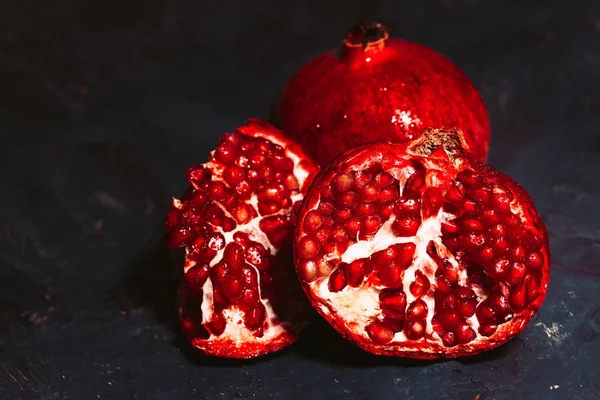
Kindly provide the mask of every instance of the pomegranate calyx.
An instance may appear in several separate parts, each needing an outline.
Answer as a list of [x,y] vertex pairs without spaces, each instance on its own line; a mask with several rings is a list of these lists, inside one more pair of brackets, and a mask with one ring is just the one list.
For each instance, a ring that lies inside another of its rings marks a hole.
[[443,127],[438,129],[429,128],[425,128],[422,135],[413,142],[408,148],[413,154],[426,157],[430,155],[441,147],[453,163],[458,157],[462,157],[469,150],[469,146],[465,140],[463,132],[460,129]]
[[349,48],[361,48],[363,52],[367,52],[370,53],[380,51],[385,46],[385,42],[389,39],[389,35],[385,26],[379,22],[371,21],[368,22],[364,21],[352,27],[348,32],[347,38],[343,40],[344,47]]

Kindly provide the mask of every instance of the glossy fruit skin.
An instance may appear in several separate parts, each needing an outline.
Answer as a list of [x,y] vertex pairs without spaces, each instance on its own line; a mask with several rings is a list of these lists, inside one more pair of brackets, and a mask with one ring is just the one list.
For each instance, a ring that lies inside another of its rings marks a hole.
[[[177,293],[177,305],[182,331],[191,345],[207,355],[228,358],[253,358],[280,350],[297,341],[300,333],[309,323],[312,310],[304,297],[293,273],[291,247],[293,225],[300,203],[318,169],[316,163],[296,144],[271,125],[259,119],[251,119],[248,124],[222,136],[217,147],[211,154],[208,162],[190,167],[186,174],[191,186],[181,199],[173,199],[173,206],[168,212],[165,224],[173,263],[184,271]],[[279,200],[289,200],[272,213],[262,205]],[[270,178],[256,176],[250,181],[250,173],[270,170]],[[274,194],[268,186],[282,187]],[[282,173],[290,181],[277,176]],[[260,197],[270,193],[270,198]]]
[[305,64],[284,86],[272,110],[271,121],[288,135],[297,140],[323,167],[337,155],[360,144],[381,141],[405,142],[416,138],[425,127],[452,127],[461,129],[469,146],[468,150],[474,159],[485,162],[490,147],[490,122],[485,105],[479,93],[466,75],[446,57],[425,46],[405,40],[389,38],[385,32],[379,42],[356,45],[345,39],[340,49],[333,49]]
[[359,170],[374,161],[397,165],[402,165],[408,157],[418,159],[424,154],[418,154],[412,144],[377,143],[357,147],[342,154],[318,174],[306,195],[299,213],[295,241],[295,260],[296,270],[303,287],[312,304],[322,317],[344,337],[366,351],[377,355],[394,356],[421,359],[437,359],[473,356],[497,347],[507,342],[522,331],[532,319],[541,306],[546,296],[550,274],[550,246],[546,228],[530,197],[522,186],[509,177],[475,160],[470,159],[460,148],[452,154],[458,169],[436,159],[440,152],[435,150],[439,143],[420,147],[428,149],[424,159],[433,164],[442,167],[450,176],[458,174],[462,168],[468,168],[476,171],[485,177],[485,181],[492,184],[499,183],[509,188],[511,193],[519,200],[523,209],[525,225],[541,239],[541,247],[539,251],[542,255],[543,265],[539,267],[542,279],[539,286],[539,294],[523,309],[515,313],[510,321],[499,326],[495,333],[486,338],[479,337],[478,340],[464,345],[456,345],[452,347],[433,346],[429,343],[418,342],[405,346],[394,343],[377,343],[360,334],[338,314],[338,309],[324,297],[322,289],[318,290],[315,284],[320,278],[306,278],[306,274],[302,270],[302,255],[299,251],[299,244],[305,232],[305,226],[308,213],[317,209],[322,198],[321,194],[326,192],[326,188],[337,174],[345,173],[352,168]]

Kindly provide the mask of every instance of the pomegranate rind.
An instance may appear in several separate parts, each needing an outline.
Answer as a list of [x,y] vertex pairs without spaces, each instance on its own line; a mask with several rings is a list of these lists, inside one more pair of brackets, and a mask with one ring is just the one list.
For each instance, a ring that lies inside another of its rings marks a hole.
[[[497,331],[488,337],[479,335],[470,343],[447,347],[439,343],[421,340],[410,342],[377,344],[366,335],[356,332],[356,328],[340,317],[339,311],[327,296],[323,296],[318,281],[305,280],[298,251],[299,240],[304,234],[304,221],[308,212],[317,208],[324,188],[331,183],[334,177],[341,173],[365,169],[372,164],[376,164],[391,166],[401,164],[410,159],[418,159],[424,163],[430,162],[435,164],[442,161],[433,159],[440,156],[435,147],[423,137],[415,141],[408,143],[380,143],[363,145],[348,151],[335,158],[332,163],[318,174],[304,200],[300,210],[295,233],[295,260],[296,270],[305,292],[320,315],[346,339],[354,343],[364,350],[377,355],[394,356],[418,359],[431,359],[454,358],[476,355],[502,345],[524,330],[541,306],[547,293],[550,271],[550,246],[546,228],[531,198],[522,186],[509,177],[469,157],[459,146],[446,153],[447,158],[444,164],[446,174],[450,179],[466,168],[477,171],[489,182],[501,182],[519,201],[522,221],[536,234],[543,239],[540,252],[544,261],[541,270],[541,280],[537,297],[521,311],[515,313],[510,321],[499,325]],[[449,130],[452,136],[458,135],[456,142],[463,143],[462,132],[455,130]],[[436,130],[429,130],[428,134],[437,135]]]
[[[186,286],[186,274],[196,263],[188,257],[188,245],[171,250],[171,260],[179,268],[184,265],[184,276],[180,284],[177,297],[178,309],[182,331],[192,346],[209,356],[242,359],[252,358],[268,354],[285,348],[298,340],[300,332],[309,324],[311,310],[299,287],[296,294],[292,286],[296,282],[291,266],[293,258],[289,257],[290,273],[278,274],[275,283],[278,288],[285,287],[287,297],[285,315],[279,315],[273,309],[269,309],[269,299],[260,297],[260,302],[267,307],[266,319],[263,325],[264,333],[261,337],[256,335],[237,318],[244,315],[242,309],[224,313],[228,322],[223,333],[216,335],[211,334],[205,325],[204,316],[202,324],[192,323],[184,317],[186,306],[189,296],[198,296]],[[248,124],[236,129],[237,134],[255,138],[263,138],[282,147],[286,156],[294,162],[293,172],[299,183],[299,193],[303,195],[307,192],[309,186],[319,169],[315,162],[296,144],[271,125],[259,119],[250,119]],[[286,251],[291,254],[291,237],[279,247],[269,241],[267,246],[263,243],[267,249],[273,248],[275,253],[272,261],[279,272],[287,266],[278,263],[285,262],[285,258],[281,256]],[[223,181],[222,172],[223,165],[215,164],[214,160],[203,165],[212,172],[211,181]],[[295,206],[277,213],[287,218],[299,208]],[[194,190],[192,186],[182,198],[187,198]],[[270,215],[258,216],[253,219],[259,221]],[[181,204],[180,200],[174,199],[174,208]],[[249,229],[260,230],[258,221],[255,227]],[[303,196],[295,195],[296,203]],[[198,334],[199,329],[203,331],[203,335]],[[213,278],[209,277],[206,282],[210,282]],[[199,213],[200,220],[205,218]],[[212,303],[208,305],[212,312]],[[248,233],[248,229],[240,231]],[[202,304],[207,300],[203,297]],[[262,291],[259,286],[259,296]],[[258,214],[255,203],[254,208]]]

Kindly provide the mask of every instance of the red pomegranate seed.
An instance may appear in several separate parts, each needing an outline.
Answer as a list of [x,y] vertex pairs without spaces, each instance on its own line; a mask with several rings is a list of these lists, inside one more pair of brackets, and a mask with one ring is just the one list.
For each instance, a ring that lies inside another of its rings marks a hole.
[[360,232],[361,236],[365,237],[369,235],[373,235],[380,229],[383,224],[381,218],[377,215],[371,215],[364,218],[362,222],[361,221]]
[[333,216],[335,220],[339,222],[347,220],[352,217],[352,210],[348,208],[339,208],[335,211]]
[[334,266],[334,262],[330,261],[323,261],[323,260],[317,264],[317,270],[318,276],[325,277],[329,276],[333,270],[335,265]]
[[375,176],[374,180],[377,185],[379,188],[383,188],[393,184],[393,183],[397,181],[388,173],[386,172],[380,172]]
[[297,266],[297,270],[301,278],[302,279],[307,282],[312,282],[317,279],[318,275],[317,265],[314,260],[310,259],[306,259],[299,262]]
[[448,294],[452,291],[453,287],[451,283],[443,276],[438,276],[436,280],[437,287],[436,288],[436,294],[443,296]]
[[483,336],[484,336],[488,337],[493,335],[497,330],[497,325],[481,325],[479,328],[479,333]]
[[398,216],[392,225],[392,230],[395,235],[400,236],[414,236],[417,232],[419,228],[421,223],[420,218],[413,216]]
[[364,266],[365,260],[356,260],[351,263],[344,265],[344,271],[346,276],[346,280],[349,286],[356,287],[360,286],[363,282],[365,274],[364,273]]
[[474,340],[476,336],[475,332],[470,326],[466,324],[462,324],[457,327],[455,331],[455,335],[456,339],[459,344],[465,344],[470,342]]
[[520,283],[524,278],[527,271],[525,264],[519,262],[515,262],[510,266],[506,279],[507,285],[514,286]]
[[513,247],[510,252],[511,258],[515,261],[522,261],[526,260],[527,256],[527,251],[524,246],[520,245],[516,245],[518,246]]
[[412,321],[408,320],[410,321],[406,321],[405,329],[405,333],[407,337],[411,340],[416,340],[420,339],[425,335],[426,329],[426,322],[422,320],[420,321]]
[[395,202],[395,208],[397,213],[402,214],[418,214],[420,210],[420,200],[415,198],[409,197],[402,197]]
[[453,332],[446,332],[441,335],[442,343],[447,347],[453,347],[457,345],[458,344],[455,336]]
[[418,298],[426,294],[430,287],[430,281],[421,271],[417,270],[415,273],[415,277],[416,277],[415,281],[410,284],[410,290],[413,295]]
[[249,263],[259,268],[260,269],[264,265],[267,258],[267,252],[265,248],[259,243],[255,242],[251,242],[251,244],[248,244],[245,250],[245,260]]
[[518,312],[522,310],[526,305],[527,291],[526,284],[524,283],[519,286],[512,289],[510,293],[509,299],[509,303],[514,311]]
[[329,280],[328,287],[331,292],[338,292],[344,289],[347,285],[346,279],[344,273],[343,268],[338,268],[329,276]]
[[462,286],[460,286],[455,289],[454,294],[459,300],[465,300],[470,299],[475,297],[475,294],[472,289]]
[[421,187],[425,184],[425,173],[419,171],[412,174],[408,179],[405,184],[403,195],[405,194],[409,196],[416,197],[420,198]]
[[332,189],[339,193],[348,191],[348,190],[352,189],[353,185],[354,185],[354,181],[351,175],[347,174],[338,174],[331,182]]
[[218,313],[214,313],[211,320],[206,326],[206,327],[211,334],[216,336],[220,336],[224,332],[226,325],[226,321],[224,317],[220,314]]
[[456,222],[452,221],[446,221],[448,222],[443,222],[441,226],[441,231],[443,235],[454,235],[460,232],[460,228]]
[[378,188],[374,185],[369,184],[360,190],[359,195],[360,200],[362,201],[364,205],[366,205],[376,201],[379,199],[379,195],[380,189]]
[[321,225],[323,221],[323,217],[317,210],[312,210],[307,213],[305,217],[303,226],[305,230],[309,233],[316,231]]
[[395,288],[401,286],[404,273],[404,269],[393,261],[385,265],[377,265],[378,270],[379,274],[379,278],[381,282],[381,284],[389,288]]
[[254,288],[258,286],[258,281],[256,269],[248,265],[242,269],[241,274],[241,279],[245,287],[247,287]]
[[324,216],[328,216],[332,214],[335,209],[335,207],[332,203],[326,202],[322,202],[319,204],[318,211]]
[[332,189],[330,185],[326,185],[321,192],[321,201],[323,201],[331,203],[334,199],[333,189]]
[[397,199],[399,194],[399,190],[397,186],[389,186],[383,188],[379,190],[378,197],[379,202],[385,203],[396,200]]
[[320,247],[319,243],[309,235],[305,235],[300,241],[298,247],[298,253],[300,257],[305,258],[312,258],[316,257],[319,253]]
[[477,204],[472,200],[468,199],[466,200],[465,200],[462,207],[463,207],[463,209],[464,213],[471,214],[472,214],[476,213],[478,206],[477,208]]
[[244,263],[244,253],[242,248],[239,244],[235,243],[231,243],[226,246],[223,256],[223,259],[232,270],[237,270],[241,269]]
[[494,209],[487,209],[481,212],[481,220],[486,226],[491,227],[497,225],[500,220],[499,213]]
[[371,203],[361,203],[356,206],[355,211],[358,216],[369,216],[375,214],[377,211],[377,207],[375,204]]
[[426,303],[422,300],[416,300],[412,303],[411,303],[407,310],[407,319],[412,320],[422,320],[426,318],[428,311],[428,307]]
[[365,331],[371,340],[376,343],[381,344],[389,343],[394,338],[394,334],[393,330],[382,322],[378,321],[375,321],[365,327]]
[[479,253],[479,258],[481,262],[487,265],[495,261],[495,253],[494,248],[487,246],[481,249]]
[[354,240],[359,232],[362,224],[360,220],[357,218],[352,218],[347,221],[345,221],[343,225],[345,230],[346,230],[350,238]]
[[463,317],[467,318],[470,317],[475,314],[477,305],[478,303],[476,299],[470,299],[466,300],[460,301],[456,309],[459,314]]
[[504,280],[508,272],[510,266],[510,262],[504,258],[502,258],[497,260],[494,264],[489,267],[486,271],[489,275],[498,280]]
[[185,276],[187,285],[188,285],[193,289],[191,290],[200,291],[205,283],[209,275],[209,268],[208,264],[203,264],[201,265],[196,265],[188,270]]
[[452,310],[448,310],[442,312],[437,315],[438,319],[444,328],[448,330],[453,330],[457,325],[461,319],[457,312]]
[[191,228],[188,226],[179,226],[170,232],[169,243],[170,247],[183,247],[190,244],[190,243],[194,238],[192,234]]
[[483,234],[471,233],[463,238],[462,245],[466,251],[471,252],[476,252],[480,248],[486,243],[486,238]]
[[372,178],[371,175],[362,171],[352,171],[352,173],[351,174],[355,184],[358,188],[362,188],[363,187],[370,182],[371,182]]
[[456,177],[456,181],[460,182],[462,184],[466,187],[468,187],[476,185],[480,180],[480,178],[474,171],[470,170],[466,170],[459,173],[460,174]]
[[510,204],[512,200],[512,196],[510,196],[506,193],[494,193],[493,197],[494,207],[494,208],[500,212],[506,213],[511,212],[510,205]]
[[462,228],[468,233],[477,233],[483,231],[484,227],[482,223],[482,222],[477,219],[473,218],[467,218],[462,221]]
[[453,183],[453,184],[449,189],[445,197],[445,201],[455,204],[459,205],[462,204],[462,203],[464,199],[464,195],[461,187],[459,187],[457,183]]
[[340,226],[337,226],[332,229],[330,238],[334,243],[339,244],[347,244],[349,240],[348,234],[347,233],[344,228]]
[[258,303],[256,306],[249,311],[245,313],[245,317],[244,321],[247,328],[253,331],[257,330],[262,328],[264,321],[266,313],[265,307],[262,303]]
[[206,182],[211,179],[211,174],[209,170],[205,168],[203,164],[198,164],[189,168],[186,172],[186,176],[189,182],[197,188],[202,184]]
[[482,325],[484,324],[495,323],[497,317],[495,313],[491,307],[487,305],[486,306],[484,301],[483,304],[482,302],[478,307],[476,313],[478,320]]
[[531,275],[527,275],[525,279],[525,283],[527,290],[527,298],[529,302],[531,302],[537,298],[539,289],[539,281],[535,276]]
[[413,259],[416,249],[416,244],[411,242],[401,243],[393,246],[395,250],[395,254],[394,258],[397,265],[403,270],[409,267],[412,263]]
[[438,211],[442,207],[443,201],[442,195],[439,189],[432,187],[428,187],[423,193],[422,199],[423,209],[423,218],[428,218],[437,215]]
[[331,231],[327,228],[323,228],[318,230],[314,233],[314,236],[318,243],[323,244],[325,244],[328,240],[331,234]]
[[406,294],[400,289],[383,289],[379,294],[380,307],[384,310],[390,310],[400,317],[403,317],[405,313],[407,304],[406,298]]
[[[213,293],[213,298],[214,306],[215,310],[222,310],[230,306],[230,302],[229,301],[223,292],[218,288],[214,288]],[[211,274],[211,278],[212,280],[212,276]]]
[[452,284],[456,284],[458,280],[459,277],[457,268],[449,262],[445,261],[443,264],[442,271],[443,276]]
[[346,191],[346,192],[339,194],[337,198],[336,199],[336,205],[339,207],[352,207],[355,205],[356,201],[356,193],[353,191]]
[[239,279],[235,278],[231,278],[227,280],[227,282],[222,284],[220,287],[223,292],[232,304],[235,304],[237,300],[241,294],[243,289],[243,284]]

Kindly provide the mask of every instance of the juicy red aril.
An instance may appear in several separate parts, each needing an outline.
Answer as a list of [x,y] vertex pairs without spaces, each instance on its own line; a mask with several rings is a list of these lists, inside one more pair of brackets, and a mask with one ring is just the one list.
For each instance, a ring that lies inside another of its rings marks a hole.
[[348,285],[353,287],[357,287],[361,285],[364,279],[365,274],[364,265],[365,261],[361,260],[356,260],[351,263],[344,266],[344,271]]
[[394,331],[390,327],[383,323],[378,321],[370,324],[365,328],[365,330],[370,338],[376,343],[383,344],[390,342],[394,336]]
[[[194,346],[209,354],[227,357],[244,358],[253,357],[280,349],[294,342],[305,318],[301,292],[294,285],[293,272],[285,270],[291,263],[289,250],[293,227],[302,197],[318,168],[298,147],[273,127],[254,119],[250,124],[222,137],[209,162],[192,166],[185,172],[191,187],[180,200],[173,199],[173,207],[167,214],[166,226],[169,231],[169,242],[172,247],[186,247],[184,268],[185,273],[178,295],[180,318],[183,331]],[[316,214],[316,218],[305,223],[306,227],[315,231],[325,218]],[[307,240],[304,252],[310,256],[311,242]],[[313,242],[317,253],[321,245]],[[283,288],[285,295],[276,295]],[[282,247],[288,247],[287,251],[279,252]]]
[[295,244],[298,274],[311,300],[336,329],[367,350],[379,354],[394,354],[420,358],[453,357],[475,353],[495,347],[522,329],[524,319],[528,321],[541,304],[547,285],[549,255],[547,245],[547,235],[529,197],[508,178],[468,159],[461,153],[455,132],[429,130],[431,142],[424,139],[412,145],[378,144],[362,147],[343,155],[322,172],[309,191],[300,212]]
[[407,310],[407,318],[413,320],[424,320],[427,315],[428,311],[428,307],[426,303],[422,300],[417,300],[410,305]]
[[344,289],[347,285],[346,276],[345,278],[344,270],[341,268],[335,271],[330,275],[329,280],[329,290],[333,292],[338,292]]
[[382,308],[384,315],[394,318],[404,318],[407,302],[405,293],[399,289],[383,289],[379,294],[380,307]]

